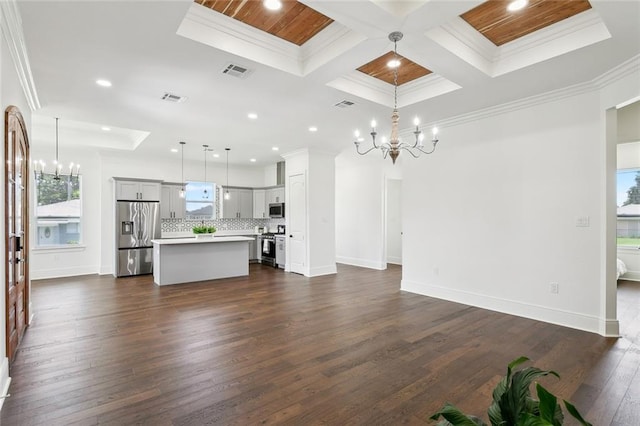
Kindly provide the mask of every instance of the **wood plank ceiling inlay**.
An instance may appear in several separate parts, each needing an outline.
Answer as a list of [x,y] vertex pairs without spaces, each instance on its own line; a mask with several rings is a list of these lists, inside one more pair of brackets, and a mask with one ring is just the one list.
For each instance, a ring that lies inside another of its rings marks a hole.
[[333,22],[332,19],[295,0],[282,0],[283,7],[277,11],[272,11],[265,8],[260,0],[193,0],[197,3],[258,29],[295,44],[301,46]]
[[[389,52],[356,69],[370,76],[381,80],[393,85],[394,83],[394,76],[393,69],[387,66],[387,63],[394,58],[394,51]],[[398,54],[397,56],[401,63],[398,69],[398,86],[427,75],[431,73],[431,71],[404,57]]]
[[512,0],[489,0],[459,16],[498,47],[540,29],[551,25],[578,14],[591,8],[589,1],[585,0],[530,0],[525,8],[515,12],[509,12],[506,7]]

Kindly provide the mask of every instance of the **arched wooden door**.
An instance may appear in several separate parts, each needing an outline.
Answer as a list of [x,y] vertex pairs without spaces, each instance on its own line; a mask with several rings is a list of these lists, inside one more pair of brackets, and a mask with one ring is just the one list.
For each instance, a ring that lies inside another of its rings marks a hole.
[[18,108],[10,105],[5,112],[5,201],[5,290],[6,340],[7,356],[10,362],[14,359],[28,322],[29,314],[29,268],[28,264],[29,242],[28,222],[29,148],[27,131],[23,118]]

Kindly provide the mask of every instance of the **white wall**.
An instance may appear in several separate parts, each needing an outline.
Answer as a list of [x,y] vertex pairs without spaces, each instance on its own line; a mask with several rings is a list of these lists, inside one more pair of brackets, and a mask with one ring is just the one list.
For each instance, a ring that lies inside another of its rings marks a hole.
[[[336,177],[335,168],[335,154],[323,152],[312,149],[302,149],[282,155],[286,162],[286,197],[290,200],[289,176],[304,174],[306,181],[306,220],[304,266],[303,275],[311,277],[336,273],[335,240],[335,181]],[[289,263],[291,258],[291,244],[287,244],[287,271],[290,267]],[[287,225],[290,217],[289,211],[290,207],[286,206]]]
[[399,179],[386,179],[386,186],[385,202],[386,210],[386,238],[387,242],[386,247],[386,261],[389,263],[402,265],[402,208],[402,181]]
[[336,177],[335,170],[335,155],[311,150],[309,154],[309,172],[307,176],[308,209],[309,245],[309,262],[310,276],[316,276],[336,273],[335,232],[335,181]]
[[[591,92],[443,129],[438,154],[432,157],[428,167],[422,167],[419,162],[405,163],[403,185],[404,199],[403,289],[418,293],[592,331],[599,330],[600,306],[600,248],[602,223],[601,206],[603,199],[600,182],[604,167],[600,156],[604,126],[597,92]],[[590,227],[576,227],[578,217],[588,218]],[[551,282],[559,283],[559,294],[550,294]]]
[[[377,269],[385,269],[387,261],[385,255],[385,179],[390,178],[401,178],[402,156],[397,160],[397,164],[393,166],[390,158],[382,159],[380,153],[372,152],[365,156],[358,155],[352,146],[336,157],[336,261],[341,263]],[[413,161],[422,162],[429,161],[428,157]]]

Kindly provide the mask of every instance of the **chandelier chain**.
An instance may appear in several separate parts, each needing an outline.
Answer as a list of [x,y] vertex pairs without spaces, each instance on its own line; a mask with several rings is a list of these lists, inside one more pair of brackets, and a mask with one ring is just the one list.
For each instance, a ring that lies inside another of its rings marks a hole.
[[396,61],[396,65],[393,69],[394,77],[394,109],[397,109],[397,97],[398,79],[398,75],[399,63],[397,51],[397,41],[394,41],[394,60]]

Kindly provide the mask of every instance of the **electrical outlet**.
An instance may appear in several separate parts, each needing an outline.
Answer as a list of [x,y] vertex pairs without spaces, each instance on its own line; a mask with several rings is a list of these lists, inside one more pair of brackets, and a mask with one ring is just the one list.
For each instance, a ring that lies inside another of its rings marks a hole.
[[554,294],[558,294],[559,292],[559,284],[556,282],[551,282],[549,288],[550,293]]

